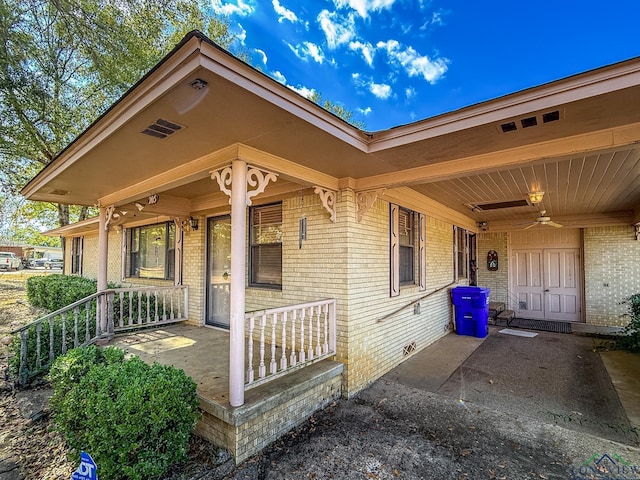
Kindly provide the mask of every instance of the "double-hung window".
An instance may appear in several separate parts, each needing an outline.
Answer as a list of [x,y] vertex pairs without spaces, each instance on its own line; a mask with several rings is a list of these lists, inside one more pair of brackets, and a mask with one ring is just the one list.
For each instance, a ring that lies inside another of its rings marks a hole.
[[390,274],[391,286],[390,292],[391,296],[400,295],[400,286],[419,285],[421,291],[426,289],[426,259],[425,252],[426,216],[398,206],[391,203],[390,208],[390,264],[391,270]]
[[82,266],[83,244],[84,237],[73,237],[71,240],[71,269],[70,273],[80,275],[82,274]]
[[250,208],[250,246],[249,250],[250,256],[249,281],[250,286],[273,288],[282,288],[282,203]]
[[132,228],[127,230],[126,276],[134,278],[173,279],[175,274],[175,225],[172,221]]
[[454,261],[455,265],[454,274],[454,280],[459,281],[468,278],[469,256],[468,233],[465,229],[454,226],[453,230],[454,238]]

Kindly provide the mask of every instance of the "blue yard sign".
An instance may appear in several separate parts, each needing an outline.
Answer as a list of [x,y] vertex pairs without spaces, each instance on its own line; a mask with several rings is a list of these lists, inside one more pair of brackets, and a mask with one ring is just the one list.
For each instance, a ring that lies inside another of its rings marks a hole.
[[90,455],[84,452],[81,452],[81,461],[80,465],[76,471],[72,475],[71,480],[97,480],[97,467],[94,461]]

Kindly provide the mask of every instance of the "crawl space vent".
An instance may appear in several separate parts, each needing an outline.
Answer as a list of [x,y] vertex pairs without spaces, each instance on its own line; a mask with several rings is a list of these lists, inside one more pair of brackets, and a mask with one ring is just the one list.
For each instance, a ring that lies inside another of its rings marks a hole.
[[403,347],[403,356],[406,356],[412,353],[416,350],[417,346],[415,341],[412,342],[408,344]]
[[169,136],[182,129],[184,127],[168,120],[162,119],[158,119],[156,122],[149,126],[144,130],[141,133],[154,137],[158,138],[163,139]]

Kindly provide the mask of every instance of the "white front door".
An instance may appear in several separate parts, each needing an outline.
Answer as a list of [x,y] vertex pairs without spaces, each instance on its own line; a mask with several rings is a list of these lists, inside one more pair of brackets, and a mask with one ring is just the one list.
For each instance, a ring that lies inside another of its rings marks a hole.
[[514,291],[512,307],[518,317],[523,318],[571,321],[581,321],[580,309],[581,303],[580,290],[580,250],[572,248],[559,248],[555,249],[515,250],[513,254],[512,270]]

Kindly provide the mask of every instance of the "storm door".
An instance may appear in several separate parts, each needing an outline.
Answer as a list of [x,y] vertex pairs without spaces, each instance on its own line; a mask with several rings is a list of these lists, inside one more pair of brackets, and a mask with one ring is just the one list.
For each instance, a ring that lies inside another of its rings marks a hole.
[[207,279],[206,302],[206,316],[205,321],[207,325],[220,327],[228,329],[230,324],[230,299],[231,269],[231,220],[230,216],[209,218],[207,222]]

